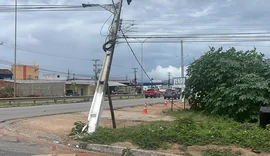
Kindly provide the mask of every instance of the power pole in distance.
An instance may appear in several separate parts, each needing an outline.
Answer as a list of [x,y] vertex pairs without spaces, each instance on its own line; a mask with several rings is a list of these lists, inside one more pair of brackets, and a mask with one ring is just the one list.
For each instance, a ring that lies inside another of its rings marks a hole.
[[134,84],[136,89],[137,80],[137,76],[136,78],[137,69],[139,68],[132,68],[134,71]]
[[170,86],[171,74],[172,73],[168,72],[168,89]]
[[184,57],[183,44],[183,40],[181,40],[181,76],[183,80],[184,78]]
[[70,72],[68,68],[68,70],[67,81],[71,80],[70,79]]

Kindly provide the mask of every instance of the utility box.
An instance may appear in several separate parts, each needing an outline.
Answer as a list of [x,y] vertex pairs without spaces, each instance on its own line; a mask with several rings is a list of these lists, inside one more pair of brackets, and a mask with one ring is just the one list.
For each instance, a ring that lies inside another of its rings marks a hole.
[[269,124],[270,124],[270,107],[261,107],[260,110],[260,125],[262,128],[266,128],[266,125]]

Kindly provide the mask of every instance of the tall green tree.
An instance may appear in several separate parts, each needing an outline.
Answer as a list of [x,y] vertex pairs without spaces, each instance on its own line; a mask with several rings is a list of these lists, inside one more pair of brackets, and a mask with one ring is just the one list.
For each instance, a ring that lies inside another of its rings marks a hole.
[[258,117],[260,107],[269,105],[270,91],[269,83],[270,77],[270,70],[269,61],[265,59],[263,54],[256,52],[256,49],[244,52],[242,51],[238,51],[234,48],[231,48],[226,51],[222,51],[222,47],[217,50],[213,47],[210,47],[210,50],[190,65],[187,70],[187,74],[188,78],[186,84],[185,96],[190,101],[191,109],[200,110],[208,113],[227,116],[236,120],[241,121],[257,119]]

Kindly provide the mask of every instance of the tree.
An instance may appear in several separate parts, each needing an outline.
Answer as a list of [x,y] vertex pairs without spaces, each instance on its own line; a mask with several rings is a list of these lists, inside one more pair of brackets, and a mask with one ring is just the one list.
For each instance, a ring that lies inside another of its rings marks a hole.
[[264,59],[264,55],[255,51],[256,49],[244,52],[242,51],[237,51],[234,47],[222,53],[222,47],[217,50],[210,46],[210,50],[197,60],[196,60],[188,67],[187,72],[188,79],[186,81],[186,89],[184,93],[186,98],[190,101],[191,109],[198,110],[213,114],[227,116],[238,121],[243,121],[257,119],[258,117],[260,106],[267,106],[269,103],[269,96],[270,89],[269,85],[270,73],[270,65],[269,60]]

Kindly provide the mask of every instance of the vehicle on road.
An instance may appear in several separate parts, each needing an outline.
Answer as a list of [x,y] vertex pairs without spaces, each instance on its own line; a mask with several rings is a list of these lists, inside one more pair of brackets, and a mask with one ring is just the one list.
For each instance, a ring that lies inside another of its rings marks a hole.
[[179,90],[167,89],[166,90],[163,95],[164,97],[164,99],[180,99],[181,93]]
[[110,93],[112,94],[117,95],[130,94],[127,92],[122,90],[118,90],[117,91]]
[[162,96],[161,95],[161,94],[159,90],[157,89],[151,88],[153,89],[149,89],[145,91],[145,98],[149,98],[147,97],[153,98],[154,96],[154,98]]
[[65,96],[78,96],[80,95],[76,92],[73,92],[73,90],[66,90]]

